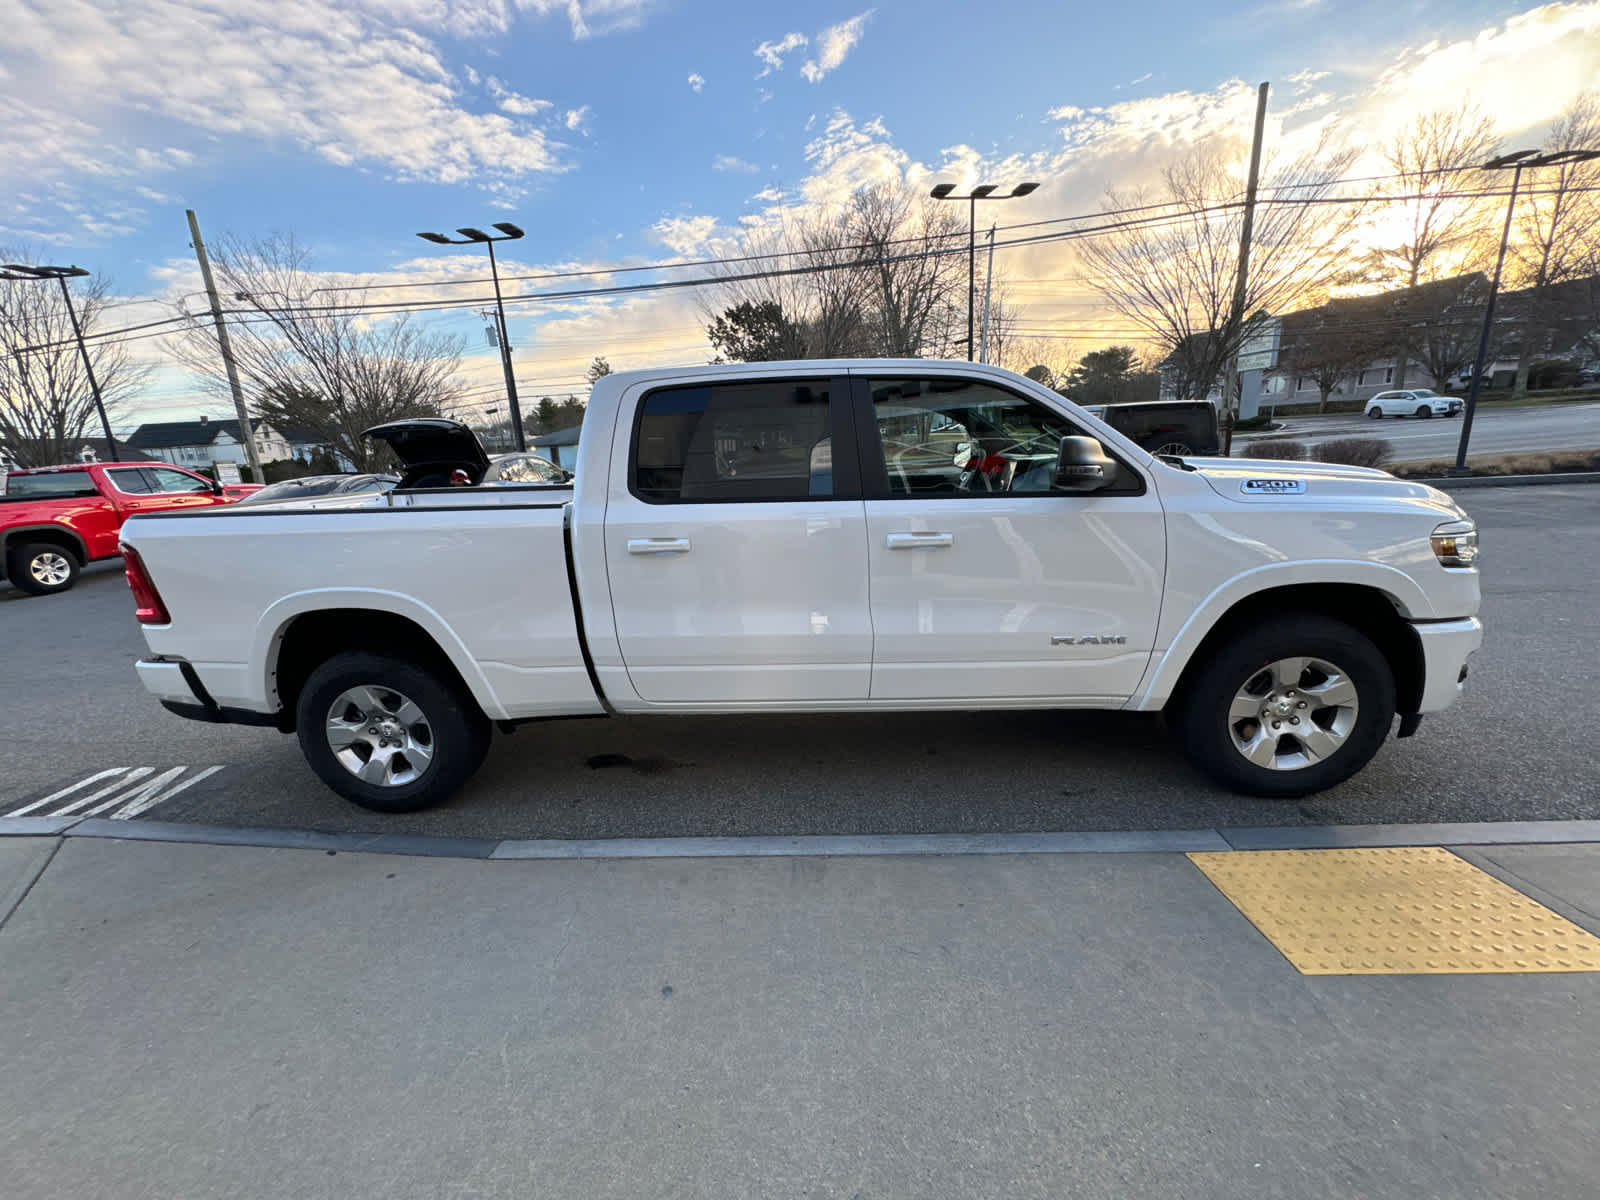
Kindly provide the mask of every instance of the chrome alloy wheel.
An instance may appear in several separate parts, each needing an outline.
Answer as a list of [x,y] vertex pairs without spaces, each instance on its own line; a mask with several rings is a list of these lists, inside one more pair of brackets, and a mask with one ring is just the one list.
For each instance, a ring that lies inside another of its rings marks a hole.
[[45,587],[59,587],[69,580],[71,573],[71,564],[63,554],[51,550],[34,556],[29,565],[29,573],[36,582]]
[[1302,769],[1329,758],[1343,746],[1356,726],[1359,707],[1356,685],[1341,667],[1317,657],[1293,657],[1276,660],[1252,674],[1238,691],[1229,708],[1228,723],[1233,746],[1248,761],[1268,770],[1287,771]]
[[1158,457],[1164,456],[1185,457],[1195,456],[1195,452],[1191,445],[1182,441],[1172,441],[1161,444],[1151,451],[1152,455]]
[[379,787],[398,787],[415,782],[427,769],[435,754],[432,728],[421,708],[401,693],[377,684],[346,689],[331,704],[325,726],[325,736],[336,760],[357,779]]

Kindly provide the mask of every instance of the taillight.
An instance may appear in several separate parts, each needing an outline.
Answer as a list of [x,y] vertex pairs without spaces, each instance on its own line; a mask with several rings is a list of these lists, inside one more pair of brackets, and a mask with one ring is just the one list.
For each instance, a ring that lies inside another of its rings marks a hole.
[[136,602],[136,619],[143,624],[170,624],[170,616],[137,551],[125,544],[120,544],[119,550],[125,560],[125,574]]

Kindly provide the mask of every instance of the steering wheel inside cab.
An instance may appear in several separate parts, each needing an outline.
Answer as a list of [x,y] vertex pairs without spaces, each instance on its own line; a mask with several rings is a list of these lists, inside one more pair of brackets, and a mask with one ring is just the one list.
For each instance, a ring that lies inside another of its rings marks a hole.
[[1005,492],[1009,490],[1016,471],[1016,462],[999,454],[987,451],[978,439],[958,443],[954,464],[960,471],[956,487],[961,491]]

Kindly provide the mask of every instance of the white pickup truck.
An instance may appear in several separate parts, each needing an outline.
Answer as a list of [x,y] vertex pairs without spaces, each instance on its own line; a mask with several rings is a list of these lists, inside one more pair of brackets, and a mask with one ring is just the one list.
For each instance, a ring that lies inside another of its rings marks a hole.
[[444,800],[479,767],[495,725],[608,713],[1080,708],[1164,711],[1190,759],[1228,787],[1260,796],[1293,797],[1333,786],[1366,764],[1398,721],[1400,738],[1456,698],[1481,637],[1476,527],[1445,493],[1371,469],[1273,461],[1156,458],[1054,392],[1012,373],[966,362],[849,360],[707,366],[612,374],[595,385],[581,433],[575,481],[565,486],[484,485],[484,452],[465,426],[436,419],[377,428],[406,466],[395,491],[334,504],[237,506],[131,518],[121,536],[150,657],[136,667],[147,688],[177,714],[296,731],[310,765],[336,792],[369,809],[407,812]]

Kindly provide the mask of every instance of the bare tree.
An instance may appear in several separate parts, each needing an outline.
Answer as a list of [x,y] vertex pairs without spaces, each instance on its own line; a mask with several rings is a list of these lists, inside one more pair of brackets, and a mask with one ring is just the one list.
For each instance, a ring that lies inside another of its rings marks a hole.
[[750,263],[733,264],[707,316],[721,354],[758,353],[787,357],[912,356],[949,353],[958,301],[964,322],[965,270],[955,251],[965,245],[959,218],[927,200],[915,205],[906,192],[888,185],[875,185],[855,193],[841,209],[821,212],[746,239],[746,253],[770,256],[771,271],[752,271]]
[[[1533,171],[1526,199],[1520,204],[1519,236],[1512,248],[1515,277],[1525,292],[1520,298],[1519,360],[1512,394],[1525,393],[1530,366],[1537,357],[1550,354],[1563,337],[1577,341],[1582,331],[1573,331],[1574,306],[1570,300],[1577,290],[1567,285],[1593,272],[1594,245],[1600,238],[1600,191],[1590,191],[1600,183],[1600,162],[1563,162]],[[1576,97],[1553,124],[1545,143],[1548,150],[1600,150],[1600,93],[1589,91]]]
[[874,342],[873,353],[885,357],[917,357],[935,345],[948,327],[938,319],[951,310],[959,294],[964,291],[965,275],[955,251],[961,247],[964,225],[949,207],[927,198],[914,207],[907,192],[880,184],[855,192],[844,227],[845,238],[857,248],[868,307],[867,323]]
[[1335,303],[1286,319],[1279,359],[1290,378],[1307,378],[1315,383],[1319,392],[1319,412],[1325,412],[1332,394],[1346,380],[1359,377],[1359,373],[1384,351],[1383,337],[1377,329]]
[[[359,436],[366,427],[406,417],[438,414],[459,397],[460,339],[426,332],[409,315],[363,314],[367,294],[360,290],[322,291],[309,267],[309,254],[288,234],[252,241],[228,237],[212,250],[212,263],[222,294],[247,313],[230,321],[230,333],[241,379],[254,395],[258,414],[281,426],[309,428],[359,470],[367,470],[380,451]],[[226,379],[207,314],[184,312],[190,319],[180,352],[186,363],[214,387],[224,388]]]
[[[1471,181],[1465,172],[1494,155],[1499,141],[1492,120],[1468,104],[1423,114],[1393,136],[1382,152],[1394,176],[1377,184],[1372,198],[1382,204],[1383,219],[1399,221],[1404,240],[1370,249],[1357,278],[1371,286],[1415,289],[1421,284],[1462,271],[1482,251],[1489,214],[1482,200],[1459,195]],[[1405,387],[1413,341],[1403,326],[1396,347],[1395,387]]]
[[[24,465],[41,466],[66,462],[86,436],[101,437],[93,396],[58,282],[51,280],[0,282],[0,440]],[[141,387],[149,370],[132,362],[123,343],[93,336],[107,323],[109,281],[99,275],[72,283],[75,307],[109,418]],[[0,247],[0,260],[31,264],[31,256],[17,247]]]
[[1093,286],[1113,309],[1148,333],[1164,354],[1180,398],[1204,398],[1269,313],[1290,308],[1320,291],[1348,247],[1356,215],[1350,206],[1332,202],[1339,177],[1347,171],[1355,154],[1321,148],[1266,175],[1266,198],[1257,208],[1243,322],[1230,323],[1239,259],[1243,182],[1215,147],[1201,147],[1164,172],[1164,211],[1131,212],[1155,199],[1143,192],[1107,192],[1112,229],[1083,243],[1081,250]]

